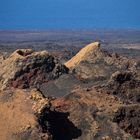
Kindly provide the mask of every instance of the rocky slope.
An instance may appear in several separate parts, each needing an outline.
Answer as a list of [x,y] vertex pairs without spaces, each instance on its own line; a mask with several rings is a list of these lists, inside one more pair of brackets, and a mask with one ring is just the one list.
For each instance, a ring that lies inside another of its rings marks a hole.
[[109,79],[111,74],[118,70],[129,70],[133,69],[134,71],[136,63],[134,61],[122,56],[120,56],[114,53],[115,54],[111,54],[105,51],[100,48],[100,44],[99,42],[95,42],[88,45],[79,51],[72,59],[65,63],[66,66],[71,69],[80,77],[87,80],[89,79],[100,80],[107,80]]
[[22,90],[18,90],[10,91],[9,90],[0,93],[0,116],[1,114],[0,121],[0,139],[3,140],[17,140],[30,139],[34,140],[36,139],[41,140],[43,136],[44,137],[48,137],[48,134],[43,134],[37,120],[37,114],[40,114],[41,109],[47,105],[49,104],[49,100],[42,97],[41,93],[35,90],[33,90],[29,92]]
[[45,51],[41,52],[34,52],[31,50],[18,50],[13,53],[6,59],[1,59],[0,81],[1,85],[0,96],[0,136],[1,140],[48,140],[71,140],[75,139],[80,140],[127,140],[140,139],[140,70],[139,63],[131,59],[115,54],[111,54],[101,49],[100,43],[96,42],[87,46],[81,50],[70,60],[63,65],[62,63],[49,53]]

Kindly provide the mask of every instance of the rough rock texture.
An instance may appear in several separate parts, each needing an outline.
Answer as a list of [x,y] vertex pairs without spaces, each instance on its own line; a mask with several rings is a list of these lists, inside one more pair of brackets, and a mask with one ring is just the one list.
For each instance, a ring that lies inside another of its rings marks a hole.
[[38,52],[34,52],[33,50],[29,49],[17,50],[13,53],[5,60],[3,61],[1,66],[2,68],[0,71],[0,75],[2,80],[2,84],[3,88],[10,87],[19,88],[23,88],[36,87],[44,82],[57,78],[64,73],[68,73],[68,68],[67,68],[59,62],[59,61],[46,51]]
[[[117,124],[112,122],[112,117],[115,111],[118,108],[123,105],[123,102],[111,95],[106,94],[99,91],[93,87],[94,88],[88,89],[79,89],[79,88],[68,95],[62,98],[53,101],[52,103],[54,107],[58,110],[62,112],[69,112],[69,118],[72,123],[75,124],[76,127],[81,130],[81,131],[80,135],[75,138],[78,140],[103,140],[108,139],[110,140],[115,139],[122,140],[133,139],[132,136],[124,132]],[[78,133],[76,130],[75,133]]]
[[121,99],[125,102],[134,103],[140,103],[140,75],[138,75],[138,73],[134,71],[118,71],[114,73],[113,73],[109,81],[108,82],[104,87],[103,85],[103,90],[108,92],[108,94],[112,94],[119,97]]
[[[66,66],[62,65],[57,59],[45,51],[41,52],[34,52],[28,49],[24,50],[18,50],[5,59],[1,59],[0,68],[1,66],[0,75],[0,84],[1,88],[0,93],[0,140],[71,140],[75,139],[80,140],[133,140],[140,139],[140,70],[140,65],[134,61],[116,54],[111,54],[101,49],[99,43],[95,42],[82,49],[78,54],[65,64]],[[68,68],[71,69],[71,73],[68,73]],[[67,73],[67,75],[61,75]]]
[[48,104],[49,106],[49,99],[43,97],[38,91],[34,90],[30,91],[18,90],[10,91],[9,90],[0,93],[0,116],[1,114],[0,121],[0,139],[3,140],[24,140],[22,139],[31,140],[36,140],[34,139],[42,140],[44,136],[44,139],[50,136],[47,133],[45,134],[44,135],[37,120],[37,114],[40,114],[41,110],[47,106]]
[[0,54],[0,65],[4,59],[2,54]]
[[111,54],[105,51],[104,51],[100,48],[100,44],[99,42],[95,42],[88,45],[79,51],[72,59],[65,63],[66,66],[74,71],[77,75],[83,79],[91,79],[95,81],[107,80],[109,79],[111,74],[116,71],[119,70],[125,70],[132,69],[134,70],[136,66],[136,63],[132,60],[129,59],[125,57],[120,56],[116,54]]
[[118,124],[120,127],[121,128],[127,132],[131,134],[136,138],[140,138],[140,105],[131,105],[127,106],[123,106],[119,108],[118,109],[115,113],[114,116],[113,121],[118,123]]

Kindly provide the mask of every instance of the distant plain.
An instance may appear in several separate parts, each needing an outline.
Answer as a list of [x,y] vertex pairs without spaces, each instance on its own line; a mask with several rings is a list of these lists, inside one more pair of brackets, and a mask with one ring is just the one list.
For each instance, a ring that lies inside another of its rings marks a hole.
[[0,30],[0,52],[3,53],[8,54],[12,52],[17,49],[24,48],[31,48],[38,51],[41,50],[47,50],[56,54],[60,56],[60,59],[67,59],[76,53],[79,49],[83,47],[89,43],[96,41],[100,41],[102,45],[102,48],[106,49],[110,51],[116,52],[126,56],[135,58],[139,58],[140,54],[140,30],[132,29],[97,29],[87,30],[81,29],[83,30]]

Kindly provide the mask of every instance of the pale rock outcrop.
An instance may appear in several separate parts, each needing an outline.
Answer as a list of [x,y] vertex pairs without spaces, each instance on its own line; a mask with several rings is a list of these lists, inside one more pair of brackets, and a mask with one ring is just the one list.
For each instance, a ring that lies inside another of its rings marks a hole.
[[65,64],[68,68],[75,72],[81,79],[93,79],[96,81],[109,79],[111,74],[118,70],[135,70],[137,65],[134,61],[122,56],[120,56],[117,54],[111,54],[105,51],[100,48],[100,44],[99,42],[95,42],[88,45],[82,49],[72,58],[67,62]]
[[73,57],[67,62],[66,61],[65,65],[70,68],[73,67],[74,67],[82,61],[86,59],[87,59],[88,55],[93,51],[98,50],[100,46],[100,43],[99,42],[96,42],[92,43],[88,45],[82,49]]

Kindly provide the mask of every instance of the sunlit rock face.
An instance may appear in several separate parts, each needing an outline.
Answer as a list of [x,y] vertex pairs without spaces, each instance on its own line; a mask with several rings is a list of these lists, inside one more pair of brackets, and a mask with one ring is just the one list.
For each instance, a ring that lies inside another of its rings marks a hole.
[[119,70],[128,70],[135,69],[135,67],[136,63],[134,61],[122,56],[120,56],[116,54],[111,54],[101,49],[100,44],[99,42],[95,42],[86,46],[82,49],[71,59],[69,61],[65,63],[65,65],[76,73],[80,78],[85,79],[93,79],[98,81],[103,80],[107,80],[109,79],[111,74],[116,71]]

